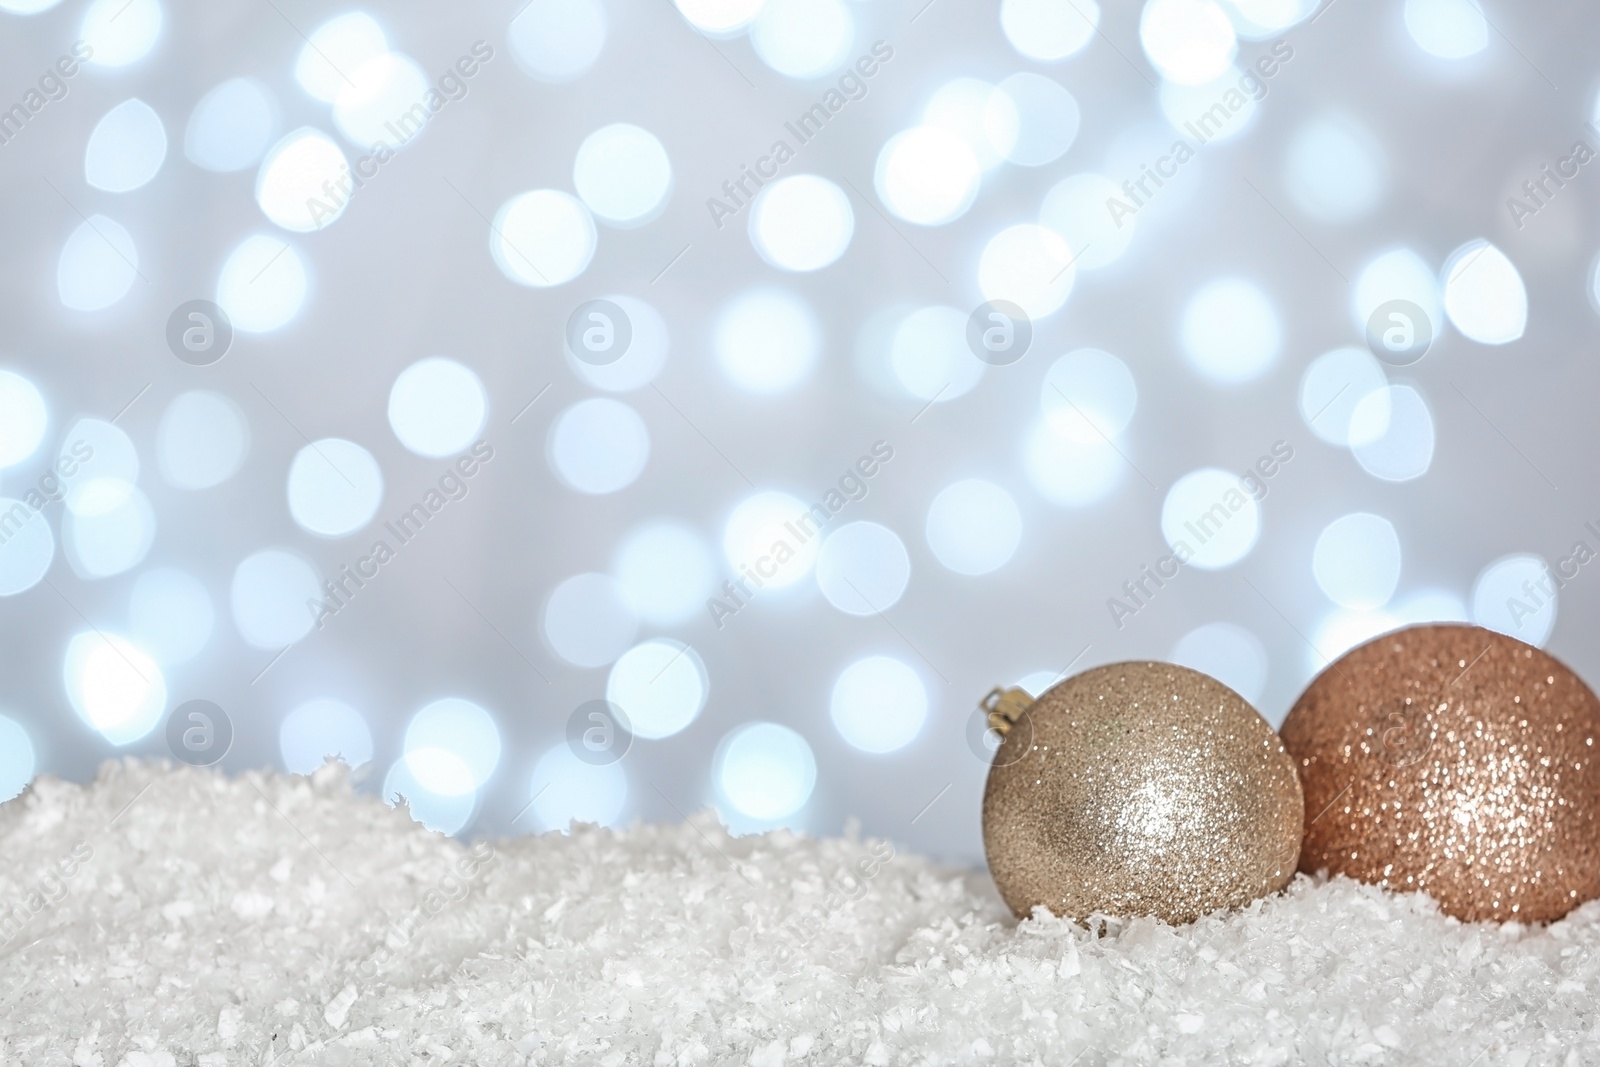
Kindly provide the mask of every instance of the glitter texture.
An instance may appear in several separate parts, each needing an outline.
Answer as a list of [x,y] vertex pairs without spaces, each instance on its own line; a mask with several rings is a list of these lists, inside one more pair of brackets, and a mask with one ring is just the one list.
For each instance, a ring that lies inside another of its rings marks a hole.
[[1243,698],[1211,677],[1170,663],[1132,662],[1092,669],[1051,688],[1018,720],[996,752],[983,801],[983,830],[989,868],[1002,897],[1019,917],[1041,904],[1058,916],[1082,920],[1092,915],[1155,916],[1173,923],[1188,922],[1217,909],[1237,907],[1285,887],[1294,872],[1305,808],[1294,766],[1275,733]]
[[1288,715],[1281,733],[1300,770],[1309,818],[1300,864],[1307,873],[1324,869],[1403,892],[1423,889],[1438,899],[1443,910],[1463,920],[1552,921],[1600,893],[1600,769],[1594,765],[1595,739],[1600,735],[1600,701],[1574,673],[1546,653],[1506,636],[1475,627],[1433,625],[1388,634],[1346,654],[1315,680]]

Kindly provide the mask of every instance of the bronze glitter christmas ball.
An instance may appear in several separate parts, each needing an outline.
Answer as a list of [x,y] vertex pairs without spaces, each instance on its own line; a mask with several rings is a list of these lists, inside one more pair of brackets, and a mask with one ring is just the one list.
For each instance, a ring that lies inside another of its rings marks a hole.
[[1492,920],[1551,921],[1600,893],[1600,767],[1595,763],[1600,726],[1600,700],[1570,669],[1540,650],[1495,632],[1464,625],[1428,625],[1387,634],[1346,654],[1320,675],[1300,698],[1282,726],[1283,740],[1301,773],[1308,822],[1299,866],[1310,873],[1323,869],[1402,892],[1422,890],[1434,895],[1445,912],[1466,921]]
[[1188,922],[1214,910],[1240,906],[1284,887],[1294,873],[1304,815],[1296,769],[1272,729],[1244,699],[1220,682],[1193,670],[1167,663],[1131,662],[1091,669],[1053,687],[1018,716],[994,755],[983,800],[983,832],[990,871],[1004,901],[1021,918],[1041,903],[1058,916],[1081,920],[1096,912],[1127,917],[1153,915],[1172,923]]

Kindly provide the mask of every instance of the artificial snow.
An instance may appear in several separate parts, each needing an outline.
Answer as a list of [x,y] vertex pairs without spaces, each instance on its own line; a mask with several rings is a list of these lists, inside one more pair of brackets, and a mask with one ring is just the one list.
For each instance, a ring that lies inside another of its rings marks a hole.
[[0,812],[0,1064],[153,1067],[236,1064],[519,1064],[778,1065],[795,1064],[1579,1064],[1600,1062],[1600,903],[1546,928],[1463,924],[1443,916],[1427,898],[1301,877],[1278,897],[1178,929],[1149,920],[1076,925],[1043,916],[1017,924],[980,872],[951,871],[872,839],[811,839],[784,832],[732,838],[708,815],[687,824],[470,843],[444,839],[352,787],[346,773],[330,766],[311,778],[255,773],[239,776],[131,762],[107,765],[89,787],[44,778]]

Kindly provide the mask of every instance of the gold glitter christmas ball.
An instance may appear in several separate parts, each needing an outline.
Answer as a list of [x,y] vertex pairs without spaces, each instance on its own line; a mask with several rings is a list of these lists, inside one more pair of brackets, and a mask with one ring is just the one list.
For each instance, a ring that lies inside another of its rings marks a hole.
[[1469,625],[1428,625],[1387,634],[1344,655],[1318,677],[1300,698],[1282,726],[1283,741],[1301,771],[1308,822],[1299,866],[1310,873],[1323,869],[1402,892],[1423,890],[1436,897],[1444,911],[1463,920],[1551,921],[1600,893],[1600,767],[1596,765],[1596,739],[1600,737],[1600,700],[1576,675],[1550,655],[1509,637]]
[[1018,715],[994,755],[983,800],[983,831],[989,868],[1003,899],[1020,918],[1042,903],[1055,915],[1081,920],[1096,912],[1129,917],[1153,915],[1172,923],[1189,922],[1213,910],[1236,907],[1282,888],[1294,873],[1304,815],[1300,785],[1292,763],[1272,729],[1244,699],[1220,682],[1196,671],[1167,663],[1131,662],[1091,669],[1053,687]]

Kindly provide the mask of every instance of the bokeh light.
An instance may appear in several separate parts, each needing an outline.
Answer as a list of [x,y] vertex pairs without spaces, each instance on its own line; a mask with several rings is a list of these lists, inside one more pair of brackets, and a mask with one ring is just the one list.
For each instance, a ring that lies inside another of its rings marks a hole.
[[634,737],[654,740],[673,736],[693,723],[705,705],[709,692],[709,680],[703,662],[691,647],[670,639],[656,638],[637,645],[627,651],[612,665],[606,684],[605,699],[623,710]]
[[968,393],[983,377],[986,365],[974,355],[967,339],[967,315],[952,306],[932,306],[918,309],[905,315],[895,327],[890,341],[889,364],[896,380],[911,396],[924,401],[948,402]]
[[1404,21],[1409,34],[1425,52],[1443,59],[1460,59],[1479,53],[1488,46],[1489,26],[1486,16],[1473,0],[1405,0]]
[[360,530],[372,520],[382,499],[384,483],[381,470],[372,454],[358,444],[339,438],[326,438],[310,443],[297,452],[289,468],[287,492],[289,512],[298,526],[319,537],[336,538],[348,536]]
[[746,29],[762,10],[767,0],[674,0],[675,5],[683,16],[697,29],[708,36],[717,37],[728,37]]
[[887,141],[878,156],[874,176],[875,189],[886,207],[897,217],[919,225],[934,226],[946,224],[964,215],[976,199],[981,171],[978,161],[968,144],[949,130],[937,126],[921,125],[896,134]]
[[1040,319],[1059,309],[1071,293],[1076,277],[1073,251],[1056,232],[1034,224],[1019,224],[1001,231],[985,245],[978,263],[978,284],[985,298],[990,301],[1004,300],[1016,304],[1032,319]]
[[704,609],[716,580],[712,553],[699,533],[684,523],[671,520],[653,520],[635,529],[622,541],[612,567],[617,586],[629,607],[643,622],[655,626],[674,626],[685,622]]
[[412,453],[431,458],[443,458],[464,451],[477,439],[487,420],[488,400],[483,384],[475,372],[459,362],[443,357],[429,357],[412,364],[398,375],[390,391],[387,414],[389,423],[400,442]]
[[750,818],[765,821],[783,819],[799,811],[809,800],[816,784],[817,766],[811,747],[800,734],[786,726],[769,722],[753,722],[737,728],[728,734],[719,746],[714,763],[714,779],[721,795],[736,811]]
[[0,803],[11,800],[20,794],[33,780],[37,767],[37,758],[33,744],[24,726],[13,719],[5,716],[0,716]]
[[317,620],[307,602],[319,602],[323,597],[316,571],[300,556],[281,549],[266,549],[248,556],[235,567],[230,589],[230,608],[235,625],[246,644],[259,649],[280,650],[310,633]]
[[88,185],[106,192],[124,193],[140,188],[153,180],[166,158],[167,138],[164,126],[155,111],[140,99],[132,98],[118,105],[104,115],[91,133],[85,152],[85,179]]
[[1532,554],[1514,554],[1498,559],[1484,568],[1475,581],[1471,596],[1471,619],[1476,625],[1502,633],[1536,647],[1543,647],[1548,640],[1556,621],[1560,595],[1554,577],[1544,559]]
[[1227,15],[1215,0],[1147,0],[1140,17],[1139,36],[1146,56],[1164,78],[1182,84],[1202,84],[1213,80],[1225,72],[1237,53],[1237,37]]
[[1590,271],[1589,297],[1595,310],[1600,313],[1600,254],[1597,255],[1591,266]]
[[1159,102],[1164,115],[1174,131],[1187,138],[1195,131],[1204,136],[1206,144],[1232,139],[1249,130],[1258,111],[1258,95],[1240,90],[1246,76],[1237,67],[1231,66],[1215,79],[1204,84],[1188,85],[1164,80],[1159,91]]
[[1344,607],[1356,609],[1376,609],[1388,603],[1400,580],[1402,558],[1399,537],[1392,523],[1378,515],[1359,512],[1340,517],[1326,526],[1317,538],[1312,557],[1312,569],[1318,586],[1329,599]]
[[1352,310],[1355,326],[1364,332],[1372,315],[1383,305],[1394,300],[1405,300],[1419,307],[1429,319],[1427,325],[1435,337],[1443,326],[1441,287],[1435,273],[1416,251],[1403,247],[1385,252],[1374,258],[1361,269],[1352,288]]
[[160,35],[163,24],[163,10],[158,0],[94,0],[85,13],[78,36],[92,51],[91,64],[107,67],[126,66],[143,58],[151,51]]
[[1100,9],[1096,0],[1073,0],[1066,2],[1051,0],[1002,0],[1000,7],[1000,23],[1007,40],[1024,57],[1041,62],[1054,62],[1072,55],[1083,49],[1093,38],[1100,19]]
[[216,292],[216,302],[228,316],[234,328],[241,333],[267,333],[281,328],[297,316],[306,299],[309,283],[306,269],[300,257],[288,243],[274,237],[255,235],[244,240],[229,256],[221,271]]
[[813,174],[800,174],[767,183],[757,195],[750,210],[750,238],[756,250],[769,264],[784,270],[802,272],[818,270],[835,262],[848,248],[855,230],[854,214],[847,195],[831,181]]
[[1259,504],[1241,483],[1239,475],[1215,468],[1200,468],[1181,477],[1167,493],[1161,510],[1161,529],[1166,541],[1180,557],[1180,561],[1204,570],[1222,569],[1233,565],[1247,556],[1257,544],[1261,525]]
[[[756,573],[764,587],[781,588],[799,581],[809,573],[818,555],[821,524],[827,520],[796,497],[780,491],[766,490],[748,495],[734,507],[724,527],[723,548],[725,558],[738,575]],[[816,507],[825,512],[825,504]]]
[[615,827],[623,812],[629,793],[627,777],[619,763],[595,765],[580,760],[563,742],[552,747],[541,756],[534,769],[528,793],[534,820],[542,830],[567,832],[573,822]]
[[168,666],[189,662],[204,649],[214,629],[215,611],[210,596],[202,582],[191,574],[175,568],[162,567],[144,571],[134,584],[130,597],[129,626],[131,639],[161,664]]
[[374,749],[370,728],[359,712],[343,701],[325,697],[310,700],[296,707],[284,718],[279,731],[279,745],[285,768],[295,774],[310,774],[320,768],[328,757],[338,757],[351,767],[359,767],[372,759]]
[[475,792],[489,781],[500,761],[503,743],[492,715],[480,705],[459,697],[447,697],[432,702],[417,711],[408,724],[403,742],[406,761],[413,776],[428,790],[443,797]]
[[175,488],[194,491],[222,484],[238,471],[250,449],[250,430],[244,414],[233,401],[217,393],[196,390],[179,394],[170,402],[162,416],[156,435],[156,448],[158,463],[165,481]]
[[[991,125],[996,122],[1005,127],[1003,108],[1010,103],[1004,98],[994,103],[996,89],[993,84],[973,77],[960,77],[944,83],[931,96],[922,114],[923,124],[949,131],[965,143],[983,170],[991,169],[1003,161],[1009,145],[996,146],[991,137]],[[992,101],[997,112],[990,110]]]
[[632,644],[637,633],[638,620],[612,576],[598,573],[583,573],[565,580],[553,590],[545,604],[542,616],[542,632],[550,649],[565,662],[580,668],[594,668],[611,664]]
[[1032,672],[1014,683],[1036,699],[1041,696],[1056,684],[1064,679],[1064,675],[1060,672],[1047,670]]
[[1204,673],[1228,686],[1253,705],[1257,704],[1265,688],[1269,672],[1269,660],[1265,649],[1258,638],[1247,629],[1232,623],[1219,621],[1204,624],[1186,633],[1174,646],[1171,655],[1172,662]]
[[1313,674],[1327,668],[1347,652],[1401,625],[1400,620],[1387,610],[1364,610],[1338,609],[1323,617],[1312,632],[1307,662]]
[[1029,72],[1010,75],[997,85],[986,106],[985,123],[986,131],[997,152],[1013,163],[1034,168],[1050,163],[1064,155],[1076,138],[1080,124],[1080,110],[1075,98],[1060,84],[1045,76]]
[[12,467],[24,461],[34,454],[43,440],[49,421],[48,412],[42,395],[32,381],[16,372],[0,369],[0,468]]
[[331,19],[314,29],[299,52],[294,71],[296,80],[305,91],[320,101],[331,104],[336,101],[342,89],[348,85],[347,71],[355,71],[371,60],[387,53],[389,45],[382,29],[371,16],[361,12],[351,12]]
[[1023,454],[1024,469],[1035,490],[1046,500],[1059,506],[1081,508],[1105,499],[1121,482],[1129,462],[1108,442],[1097,438],[1092,441],[1080,441],[1061,433],[1047,420],[1041,420],[1029,429],[1024,439]]
[[632,484],[644,469],[650,454],[650,437],[645,423],[635,410],[622,402],[608,398],[590,398],[567,408],[553,424],[549,437],[548,456],[551,467],[567,486],[582,493],[600,495],[616,492]]
[[[1600,269],[1585,183],[1600,95],[1561,19],[1505,24],[1478,0],[1332,6],[1325,0],[1017,0],[897,9],[871,0],[675,0],[642,18],[617,0],[521,0],[475,32],[451,39],[433,13],[359,5],[193,20],[170,0],[0,0],[22,67],[2,153],[50,164],[16,176],[11,345],[0,351],[0,593],[13,613],[14,700],[0,709],[0,797],[41,773],[80,777],[116,743],[163,755],[162,715],[193,697],[222,701],[240,729],[229,765],[315,770],[329,753],[370,767],[351,779],[359,790],[406,795],[428,825],[488,839],[585,820],[663,820],[709,803],[738,831],[788,825],[822,833],[922,792],[921,763],[971,765],[938,678],[982,650],[929,647],[920,614],[939,609],[1040,631],[1047,603],[1136,604],[1138,623],[1027,648],[999,666],[1035,692],[1091,664],[1171,654],[1280,714],[1312,669],[1390,627],[1470,618],[1584,661],[1584,577],[1568,578],[1580,516],[1520,501],[1542,472],[1580,482],[1540,430],[1584,425],[1580,403],[1600,380],[1583,332],[1600,324]],[[575,707],[603,696],[625,709],[635,744],[618,766],[584,765],[562,734]],[[390,559],[399,516],[470,494],[375,587],[364,555]],[[929,815],[906,845],[967,864],[981,860],[975,822]],[[1174,551],[1191,571],[1149,611],[1122,583]],[[181,343],[187,315],[209,298],[227,313],[229,344],[205,355]],[[407,722],[430,699],[454,692],[478,711],[400,746]],[[1021,304],[1031,345],[1002,355],[982,344],[996,302]],[[1433,344],[1400,350],[1413,303]],[[1280,436],[1295,448],[1287,475],[1266,471]]]
[[[1389,408],[1388,380],[1381,364],[1364,348],[1344,347],[1325,353],[1308,364],[1301,381],[1299,408],[1306,425],[1322,440],[1341,447],[1373,443],[1388,430]],[[1364,399],[1376,393],[1372,406],[1365,410],[1356,436],[1355,412]]]
[[0,496],[0,528],[7,533],[0,545],[0,596],[14,596],[36,586],[48,571],[55,555],[55,539],[47,518],[36,512],[26,502]]
[[139,273],[139,255],[131,235],[119,223],[98,213],[88,218],[75,228],[62,249],[57,268],[57,290],[62,304],[68,308],[81,311],[97,311],[114,305],[126,295]]
[[184,138],[185,156],[196,165],[213,172],[228,173],[246,169],[258,163],[271,143],[277,124],[277,107],[268,89],[253,78],[234,78],[219,84],[202,98],[191,114]]
[[68,643],[64,659],[64,683],[69,703],[85,723],[100,734],[108,743],[122,748],[143,738],[156,727],[166,709],[167,687],[162,671],[152,658],[125,637],[112,633],[92,631],[76,634]]
[[506,41],[517,63],[525,73],[543,82],[564,83],[578,78],[592,67],[605,46],[608,26],[604,8],[598,0],[531,0],[511,22],[506,31]]
[[76,515],[91,516],[103,514],[121,505],[134,491],[141,465],[131,438],[120,427],[100,419],[85,418],[76,421],[64,436],[56,467],[62,472],[73,471],[72,477],[63,477],[64,502],[67,509]]
[[1370,392],[1357,403],[1350,420],[1351,449],[1358,463],[1368,474],[1385,481],[1407,481],[1423,476],[1431,466],[1435,444],[1434,422],[1426,401],[1416,389],[1408,385],[1391,385]]
[[631,337],[625,351],[612,362],[597,364],[576,358],[569,345],[563,345],[568,368],[589,385],[606,391],[623,392],[640,388],[654,380],[665,365],[671,350],[671,340],[665,318],[653,305],[632,296],[613,293],[603,298],[617,305],[628,318]]
[[1278,34],[1310,17],[1321,5],[1319,0],[1221,0],[1241,39],[1249,40],[1264,40]]
[[759,57],[772,69],[791,78],[810,79],[821,77],[835,70],[847,59],[854,35],[854,20],[843,0],[766,0],[749,28],[750,42]]
[[899,601],[910,579],[910,560],[906,547],[897,534],[886,526],[868,521],[856,521],[839,526],[823,540],[816,565],[816,578],[820,589],[830,604],[850,615],[869,615],[884,611]]
[[154,510],[147,496],[134,486],[125,498],[114,507],[91,514],[66,513],[62,526],[62,540],[70,565],[80,578],[90,579],[106,578],[126,572],[139,564],[150,550],[157,532],[157,522]]
[[664,207],[672,187],[672,168],[664,147],[653,134],[635,125],[619,123],[600,128],[586,138],[579,147],[574,164],[574,184],[580,197],[597,218],[618,226],[638,226],[655,217]]
[[1282,346],[1282,325],[1270,300],[1257,284],[1240,278],[1223,278],[1204,285],[1185,306],[1181,326],[1181,339],[1184,351],[1192,367],[1208,380],[1221,385],[1238,385],[1261,376],[1274,364]]
[[312,127],[302,127],[283,136],[268,152],[258,173],[255,190],[257,203],[268,219],[277,225],[293,232],[306,233],[321,229],[340,218],[349,204],[354,189],[349,165],[341,148],[327,135]]
[[1122,434],[1131,422],[1137,406],[1138,391],[1132,374],[1123,362],[1111,354],[1098,349],[1080,349],[1056,359],[1047,370],[1040,388],[1040,402],[1052,430],[1069,440],[1081,443],[1099,443]]
[[1057,234],[1077,256],[1074,267],[1090,270],[1106,266],[1122,256],[1136,230],[1137,216],[1114,216],[1107,208],[1108,201],[1126,194],[1108,178],[1098,173],[1081,173],[1062,179],[1047,194],[1040,209],[1039,223]]
[[1347,223],[1368,213],[1377,205],[1386,188],[1386,166],[1381,147],[1369,131],[1353,118],[1343,115],[1325,115],[1304,123],[1290,141],[1285,160],[1283,181],[1293,203],[1315,220],[1331,224]]
[[539,189],[521,194],[504,203],[491,226],[490,249],[495,262],[510,280],[529,287],[546,287],[564,284],[583,273],[593,257],[598,240],[594,221],[587,207],[575,197],[559,190]]
[[714,323],[712,345],[720,367],[737,387],[756,394],[773,394],[793,388],[808,376],[818,357],[822,345],[821,328],[814,314],[801,298],[782,289],[758,288],[739,294],[722,309]]
[[987,574],[997,570],[1012,558],[1021,540],[1022,522],[1020,511],[1011,495],[993,482],[980,479],[967,479],[950,484],[934,498],[928,512],[925,530],[928,545],[941,564],[955,573],[972,576]]
[[410,777],[430,795],[441,798],[475,797],[477,793],[473,772],[466,760],[451,748],[432,745],[408,748],[403,757]]
[[432,88],[427,75],[412,58],[398,53],[388,52],[373,57],[353,68],[337,92],[333,112],[334,124],[347,139],[363,150],[375,148],[381,144],[388,150],[396,150],[410,143],[422,132],[433,114],[425,101]]
[[1474,240],[1460,247],[1447,259],[1443,273],[1444,306],[1451,323],[1468,339],[1487,345],[1501,345],[1520,339],[1525,331],[1528,317],[1528,295],[1520,274],[1503,251],[1484,240]]
[[830,715],[841,736],[855,749],[872,754],[884,754],[902,749],[916,738],[926,721],[929,705],[927,692],[918,673],[907,664],[895,658],[880,655],[866,657],[851,664],[840,673],[833,687],[830,703]]
[[1401,625],[1414,625],[1432,623],[1466,623],[1470,621],[1466,604],[1459,594],[1447,590],[1425,589],[1414,593],[1387,606],[1386,610],[1396,618]]
[[404,805],[413,819],[429,829],[450,836],[458,833],[466,827],[476,813],[478,798],[474,791],[451,794],[435,793],[416,777],[410,758],[403,756],[390,766],[383,783],[383,797],[392,807]]

